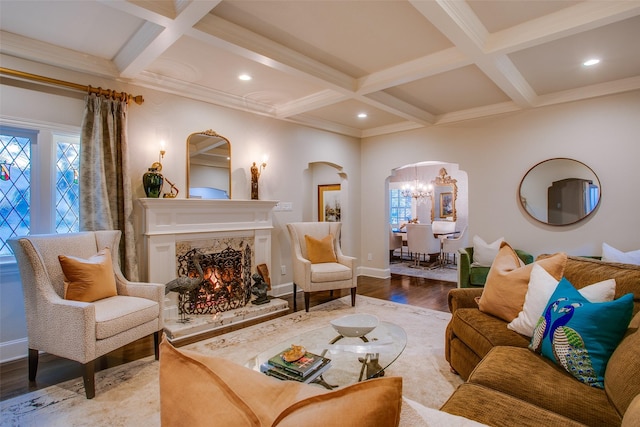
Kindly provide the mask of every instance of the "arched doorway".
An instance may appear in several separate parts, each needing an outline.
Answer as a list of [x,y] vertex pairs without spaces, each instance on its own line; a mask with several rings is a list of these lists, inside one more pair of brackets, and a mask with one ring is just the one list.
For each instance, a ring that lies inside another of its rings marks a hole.
[[[468,227],[468,177],[466,172],[460,170],[458,164],[439,161],[423,161],[401,166],[392,170],[386,181],[387,199],[387,225],[384,232],[389,234],[389,224],[394,231],[396,235],[401,235],[406,243],[406,235],[403,225],[411,221],[429,225],[433,220],[447,220],[456,222],[456,230],[460,231]],[[391,273],[433,278],[451,281],[456,281],[457,272],[454,265],[449,265],[447,269],[436,269],[432,270],[412,268],[410,255],[406,246],[402,249],[396,249],[389,260],[389,266]],[[440,184],[455,182],[455,191],[449,191],[449,187],[444,187]],[[407,189],[417,197],[408,196],[402,191]],[[463,242],[467,245],[468,233],[464,233]],[[455,204],[455,216],[450,204],[452,200]],[[443,180],[443,169],[446,176]]]

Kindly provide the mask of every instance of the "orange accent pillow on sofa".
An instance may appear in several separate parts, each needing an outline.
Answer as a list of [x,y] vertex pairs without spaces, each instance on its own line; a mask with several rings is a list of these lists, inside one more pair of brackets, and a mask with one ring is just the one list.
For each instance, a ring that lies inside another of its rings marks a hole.
[[484,289],[478,303],[480,311],[493,315],[509,322],[515,319],[522,310],[533,266],[537,264],[544,268],[549,274],[559,281],[563,276],[567,258],[566,253],[556,253],[549,257],[521,267],[520,259],[509,243],[503,242],[488,274]]

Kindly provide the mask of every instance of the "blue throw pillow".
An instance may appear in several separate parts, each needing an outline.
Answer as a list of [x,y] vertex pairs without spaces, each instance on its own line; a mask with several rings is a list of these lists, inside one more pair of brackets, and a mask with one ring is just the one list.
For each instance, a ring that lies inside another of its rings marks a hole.
[[604,375],[607,363],[611,355],[625,334],[632,316],[633,308],[633,294],[627,294],[616,300],[608,302],[592,303],[582,296],[578,291],[567,279],[563,278],[550,298],[546,308],[538,322],[529,346],[530,349],[552,360],[582,382],[594,387],[604,388]]

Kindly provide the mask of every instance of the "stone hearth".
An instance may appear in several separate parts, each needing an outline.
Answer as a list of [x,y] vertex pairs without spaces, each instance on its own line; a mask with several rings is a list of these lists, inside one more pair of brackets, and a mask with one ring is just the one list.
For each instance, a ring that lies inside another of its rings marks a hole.
[[177,318],[165,319],[165,331],[169,340],[173,342],[188,338],[202,333],[215,331],[234,324],[241,324],[248,321],[288,311],[288,304],[284,299],[272,298],[267,304],[255,305],[250,303],[243,307],[223,312],[216,313],[215,315],[189,315],[190,322],[186,323],[180,323]]

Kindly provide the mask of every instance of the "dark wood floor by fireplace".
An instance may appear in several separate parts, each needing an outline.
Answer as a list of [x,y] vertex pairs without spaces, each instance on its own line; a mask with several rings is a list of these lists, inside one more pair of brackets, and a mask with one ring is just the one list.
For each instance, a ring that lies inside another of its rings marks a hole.
[[[361,276],[358,281],[358,295],[361,295],[448,312],[447,297],[449,290],[455,288],[455,283],[393,274],[390,279],[379,279]],[[82,376],[82,371],[79,363],[60,358],[52,355],[44,354],[40,358],[36,383],[29,383],[27,377],[27,363],[25,359],[0,364],[0,401]],[[152,355],[153,351],[153,338],[147,337],[101,357],[96,364],[96,370],[105,369]],[[312,293],[310,305],[315,306],[349,294],[348,290],[334,291],[333,299],[328,292]],[[182,341],[180,345],[204,339],[270,319],[263,318],[258,321],[237,326],[233,326],[189,340]],[[297,310],[304,310],[303,296],[299,293],[297,297]],[[289,313],[293,312],[293,304],[292,295],[280,297],[289,302]]]

